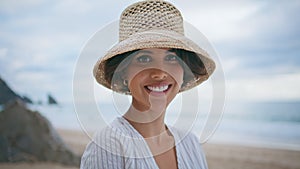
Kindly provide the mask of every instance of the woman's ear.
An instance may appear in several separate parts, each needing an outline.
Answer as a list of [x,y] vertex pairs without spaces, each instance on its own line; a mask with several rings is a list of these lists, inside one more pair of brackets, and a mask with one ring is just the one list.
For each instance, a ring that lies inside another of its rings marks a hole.
[[124,79],[123,80],[123,85],[128,87],[128,80]]
[[128,87],[128,77],[126,69],[124,69],[121,73],[121,77],[122,83],[124,86]]

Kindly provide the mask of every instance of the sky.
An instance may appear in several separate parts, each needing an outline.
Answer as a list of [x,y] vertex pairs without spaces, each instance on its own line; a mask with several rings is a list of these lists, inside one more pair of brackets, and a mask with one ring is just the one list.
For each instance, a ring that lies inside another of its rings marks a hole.
[[[215,0],[208,1],[200,0],[170,0],[182,13],[184,19],[195,27],[209,40],[216,52],[225,77],[226,89],[226,99],[231,101],[299,101],[300,97],[300,13],[300,1],[296,0],[283,1],[279,0],[260,1],[256,0],[231,0],[227,1]],[[72,102],[73,79],[78,59],[84,47],[92,36],[108,24],[118,19],[123,9],[137,0],[57,0],[50,1],[41,0],[1,0],[0,5],[0,75],[16,92],[30,97],[34,101],[40,100],[45,101],[48,93],[53,95],[61,102]],[[92,68],[88,76],[92,76]]]

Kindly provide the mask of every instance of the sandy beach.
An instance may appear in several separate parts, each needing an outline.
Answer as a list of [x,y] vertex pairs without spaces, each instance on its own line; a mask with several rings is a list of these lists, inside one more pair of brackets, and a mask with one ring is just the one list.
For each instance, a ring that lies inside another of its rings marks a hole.
[[[212,169],[274,169],[300,169],[300,151],[279,149],[264,148],[241,146],[225,144],[216,144],[206,143],[203,147],[205,151],[209,168]],[[80,155],[84,152],[85,147],[89,140],[88,136],[84,133],[79,131],[63,130],[58,130],[59,133],[65,141],[75,153]],[[2,163],[0,166],[1,169],[78,169],[79,167],[64,166],[60,164],[50,163]]]

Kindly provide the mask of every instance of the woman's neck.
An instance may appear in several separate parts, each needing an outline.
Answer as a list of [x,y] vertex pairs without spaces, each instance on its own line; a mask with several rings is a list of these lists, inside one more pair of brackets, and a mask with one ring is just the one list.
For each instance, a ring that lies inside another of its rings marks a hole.
[[172,135],[166,126],[164,122],[165,112],[165,110],[161,112],[154,112],[149,110],[145,112],[146,111],[143,112],[136,110],[132,105],[126,113],[125,112],[124,118],[141,134],[147,143],[154,157],[155,156],[164,153],[171,149],[176,150],[174,149],[175,143],[175,141]]
[[144,138],[155,137],[156,137],[162,134],[167,129],[164,122],[165,114],[165,110],[159,111],[148,110],[146,111],[140,111],[134,108],[134,106],[131,106],[127,112],[125,113],[124,118],[141,134]]

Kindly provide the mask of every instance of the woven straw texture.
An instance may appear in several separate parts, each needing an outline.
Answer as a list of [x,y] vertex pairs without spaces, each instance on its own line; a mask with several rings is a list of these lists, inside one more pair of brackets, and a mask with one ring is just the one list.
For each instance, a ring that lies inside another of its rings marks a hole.
[[207,75],[201,77],[181,88],[180,91],[184,91],[194,87],[206,80],[213,72],[215,68],[215,64],[206,51],[205,51],[192,41],[184,36],[183,19],[179,10],[169,3],[161,0],[147,0],[138,2],[126,8],[121,15],[119,27],[119,43],[114,46],[107,52],[105,56],[99,59],[94,68],[94,75],[98,83],[103,85],[108,88],[120,93],[131,94],[127,92],[119,91],[111,86],[114,86],[107,82],[104,77],[105,62],[110,58],[123,53],[139,49],[154,48],[171,48],[182,49],[196,53],[200,58],[204,64],[207,71]]
[[142,32],[146,30],[159,28],[160,29],[164,29],[174,31],[180,34],[184,35],[183,24],[183,19],[181,15],[179,10],[178,10],[172,5],[166,2],[157,0],[155,1],[148,0],[148,1],[141,2],[128,7],[121,15],[120,21],[119,38],[120,41],[126,39],[131,35],[137,32]]

